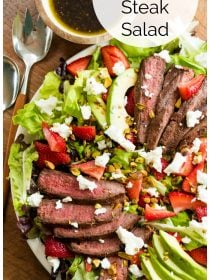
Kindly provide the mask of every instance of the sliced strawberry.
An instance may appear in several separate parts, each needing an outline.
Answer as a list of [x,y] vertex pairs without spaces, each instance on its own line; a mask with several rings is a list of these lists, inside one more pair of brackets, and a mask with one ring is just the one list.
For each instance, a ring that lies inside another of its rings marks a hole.
[[70,258],[75,256],[71,253],[66,245],[60,241],[52,237],[48,237],[45,242],[45,255],[48,256],[60,258]]
[[126,69],[130,67],[128,60],[124,54],[120,49],[115,46],[108,45],[101,48],[101,52],[104,65],[107,67],[109,74],[113,77],[117,76],[116,75],[113,70],[115,63],[121,62],[124,64],[125,68]]
[[52,131],[50,129],[49,125],[47,123],[43,122],[42,125],[42,127],[45,138],[47,141],[50,147],[51,151],[56,152],[66,152],[66,143],[65,141],[59,134]]
[[85,260],[85,271],[87,272],[91,272],[92,270],[92,264],[87,262],[87,260]]
[[201,143],[199,151],[201,153],[202,157],[202,161],[206,161],[207,153],[207,139],[205,138],[200,138],[201,142]]
[[181,96],[183,100],[187,100],[189,99],[196,94],[199,90],[205,78],[205,76],[201,74],[195,77],[191,80],[185,83],[181,84],[178,88]]
[[144,250],[139,250],[139,252],[132,256],[131,263],[131,264],[135,264],[139,266],[140,266],[140,262],[141,264],[140,259],[140,255],[141,255],[145,253]]
[[135,200],[137,203],[139,200],[139,196],[142,188],[142,184],[143,178],[142,174],[139,174],[137,179],[130,178],[128,181],[128,184],[130,184],[133,186],[130,188],[126,188],[128,196],[130,199],[131,200]]
[[197,216],[198,221],[201,222],[202,222],[202,218],[207,216],[207,206],[199,206],[195,207],[195,212]]
[[[166,173],[165,174],[162,170],[162,172],[158,172],[156,169],[152,168],[151,167],[151,171],[153,175],[154,175],[157,180],[161,180],[165,177]],[[162,169],[163,171],[169,164],[169,163],[166,159],[162,158],[161,157]]]
[[93,141],[95,138],[96,134],[96,130],[95,126],[73,126],[72,129],[74,135],[78,138],[82,140]]
[[175,213],[189,209],[193,210],[197,208],[198,207],[203,207],[207,205],[203,202],[196,199],[195,195],[181,192],[178,191],[174,191],[169,193],[169,199]]
[[169,235],[174,236],[179,243],[181,242],[182,237],[179,233],[175,232],[177,233],[172,232],[168,232],[168,234],[171,234]]
[[128,114],[132,117],[134,117],[135,102],[134,99],[134,87],[133,87],[129,89],[127,95],[127,103],[125,107]]
[[204,169],[204,162],[202,162],[200,163],[194,167],[193,171],[186,177],[185,178],[182,184],[182,188],[185,192],[196,193],[197,191],[197,172],[199,169],[202,173]]
[[89,55],[88,56],[80,58],[67,65],[67,71],[75,77],[76,75],[77,77],[78,72],[86,69],[88,66],[92,57],[93,56]]
[[55,166],[69,164],[71,160],[69,154],[65,153],[55,152],[51,151],[51,150],[48,144],[44,144],[40,142],[37,141],[34,143],[35,147],[35,148],[39,155],[38,161],[36,162],[38,166],[38,167],[42,168],[46,167],[46,161],[52,162]]
[[82,172],[92,177],[98,179],[96,180],[100,180],[103,175],[104,171],[105,171],[105,167],[103,167],[95,165],[95,161],[93,160],[85,163],[77,164],[73,164],[72,166],[73,168],[77,168]]
[[186,177],[187,176],[192,172],[193,168],[194,167],[192,161],[193,163],[193,153],[189,152],[186,156],[186,160],[183,164],[180,170],[178,170],[180,171],[174,174],[182,176]]
[[108,95],[110,93],[107,92],[102,94],[102,98],[105,103],[107,103]]
[[158,220],[166,218],[175,216],[176,214],[176,213],[163,209],[156,209],[151,207],[147,204],[146,203],[145,212],[145,219],[148,221]]
[[191,257],[198,263],[204,266],[207,266],[207,247],[202,247],[200,248],[199,248],[192,250],[188,252]]

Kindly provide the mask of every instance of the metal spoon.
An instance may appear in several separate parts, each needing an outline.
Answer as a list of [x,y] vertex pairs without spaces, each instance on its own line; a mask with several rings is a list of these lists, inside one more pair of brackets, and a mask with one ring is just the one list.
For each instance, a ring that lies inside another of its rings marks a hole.
[[19,89],[20,81],[20,73],[18,67],[9,57],[5,56],[3,58],[3,110],[5,110],[12,106],[14,103],[17,97]]

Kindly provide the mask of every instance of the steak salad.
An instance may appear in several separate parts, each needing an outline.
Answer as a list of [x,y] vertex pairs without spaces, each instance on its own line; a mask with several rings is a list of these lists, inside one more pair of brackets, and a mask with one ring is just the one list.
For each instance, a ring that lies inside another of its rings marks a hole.
[[206,42],[186,34],[166,45],[154,48],[137,48],[129,46],[112,39],[107,46],[97,46],[91,55],[81,57],[69,63],[62,59],[56,70],[47,74],[41,87],[33,100],[17,112],[13,119],[14,124],[19,125],[24,135],[20,134],[11,148],[9,160],[11,186],[15,211],[18,217],[18,226],[27,239],[40,240],[44,249],[45,257],[51,268],[51,279],[91,279],[108,280],[145,279],[206,280],[207,250],[206,227],[207,219],[206,128],[206,109],[207,97],[205,57],[206,53]]

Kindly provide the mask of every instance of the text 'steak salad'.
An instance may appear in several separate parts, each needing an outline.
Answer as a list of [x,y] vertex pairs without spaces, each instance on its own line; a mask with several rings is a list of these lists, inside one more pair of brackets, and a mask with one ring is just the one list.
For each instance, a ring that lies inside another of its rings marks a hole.
[[185,33],[182,37],[164,46],[153,48],[136,48],[121,43],[114,39],[105,46],[98,46],[89,54],[69,63],[63,60],[57,69],[47,74],[41,87],[33,100],[17,113],[13,119],[14,123],[21,126],[19,135],[12,146],[9,159],[10,175],[14,205],[20,230],[31,242],[38,242],[45,253],[44,261],[51,266],[51,279],[56,279],[57,275],[62,279],[87,280],[104,279],[193,280],[206,280],[206,268],[207,179],[206,168],[206,43]]

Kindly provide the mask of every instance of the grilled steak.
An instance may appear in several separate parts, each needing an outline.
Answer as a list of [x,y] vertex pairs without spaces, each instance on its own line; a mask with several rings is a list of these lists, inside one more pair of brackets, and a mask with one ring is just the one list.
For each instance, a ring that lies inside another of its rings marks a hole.
[[151,121],[148,128],[147,133],[146,144],[147,142],[147,148],[150,150],[154,149],[157,146],[161,136],[165,128],[168,123],[171,116],[174,112],[176,102],[179,97],[179,93],[177,88],[179,84],[187,81],[193,78],[194,74],[192,70],[176,69],[178,68],[172,67],[168,72],[165,77],[163,88],[159,95],[155,111],[155,117]]
[[144,243],[148,243],[152,235],[152,230],[148,228],[143,227],[139,228],[141,227],[137,227],[133,229],[132,232],[132,233],[138,237],[141,237],[143,239]]
[[106,201],[109,202],[113,198],[121,196],[125,194],[125,190],[122,184],[115,182],[104,181],[102,180],[98,181],[93,179],[88,179],[94,182],[98,186],[93,191],[87,190],[83,190],[79,189],[79,184],[75,176],[59,171],[44,169],[40,174],[38,180],[38,186],[40,191],[53,195],[60,197],[70,196],[73,200],[82,201],[82,202],[86,201],[89,203],[93,203],[97,201],[102,202]]
[[110,257],[108,258],[110,263],[113,268],[112,270],[102,269],[100,273],[100,277],[99,280],[108,280],[112,279],[119,280],[126,280],[128,275],[128,263],[127,261],[122,259],[118,257]]
[[75,232],[75,229],[70,228],[58,227],[54,228],[54,235],[58,237],[65,238],[80,238],[78,239],[91,237],[103,236],[107,235],[116,231],[119,226],[121,226],[126,229],[131,229],[134,225],[139,219],[139,216],[138,216],[134,214],[130,214],[122,213],[119,219],[113,219],[111,222],[87,227],[79,227]]
[[111,221],[115,217],[119,217],[122,210],[122,205],[118,204],[114,206],[103,206],[106,210],[106,212],[102,214],[95,214],[96,209],[95,209],[94,205],[81,205],[69,203],[63,203],[61,209],[56,209],[56,200],[43,199],[38,209],[38,215],[43,223],[56,224],[69,224],[73,222],[80,224],[94,224],[98,222],[107,222]]
[[197,94],[190,99],[184,102],[183,103],[179,110],[173,114],[170,121],[163,134],[160,140],[160,144],[166,147],[166,151],[172,150],[176,148],[185,135],[189,132],[191,128],[186,127],[186,115],[188,111],[193,111],[198,110],[202,111],[204,116],[205,116],[206,112],[207,92],[207,86],[206,79],[203,83],[201,88]]
[[141,63],[140,70],[134,93],[136,108],[135,106],[134,116],[137,127],[138,135],[138,141],[143,144],[146,140],[146,136],[147,128],[151,120],[152,114],[154,112],[157,101],[158,96],[162,88],[164,78],[164,74],[166,65],[164,60],[157,56],[152,56],[147,58]]

